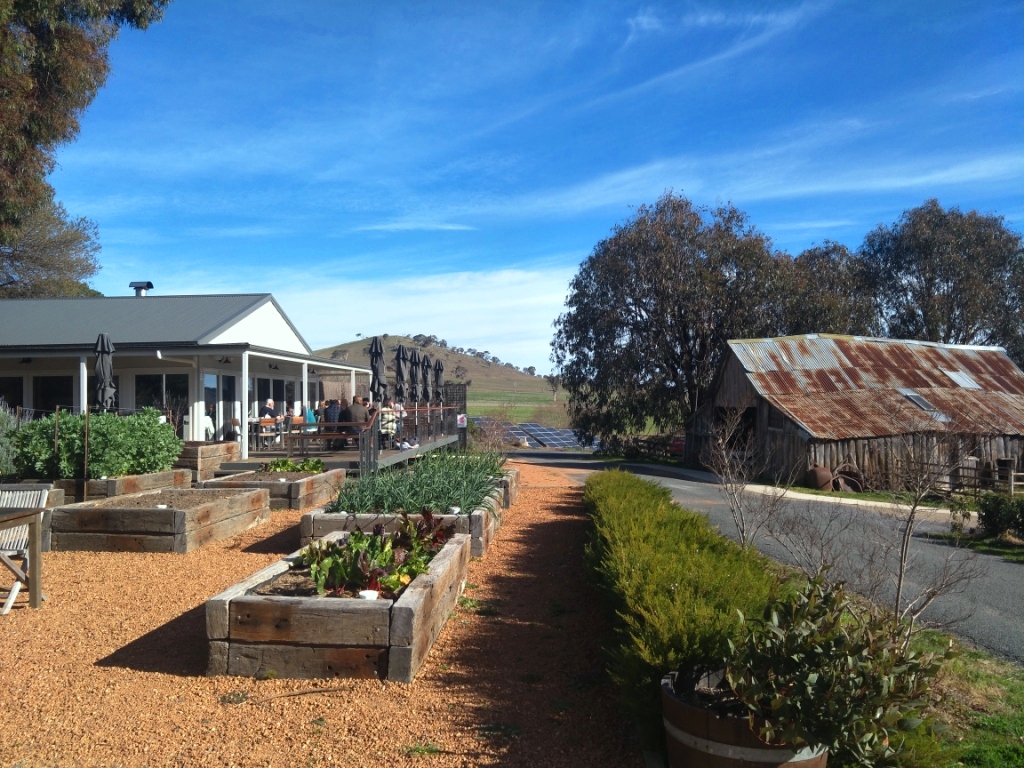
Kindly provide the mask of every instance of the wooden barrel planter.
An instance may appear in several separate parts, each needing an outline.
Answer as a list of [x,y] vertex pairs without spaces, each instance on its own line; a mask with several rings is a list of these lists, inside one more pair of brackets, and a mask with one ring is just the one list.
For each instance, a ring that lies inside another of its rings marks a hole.
[[662,679],[662,700],[666,742],[670,768],[784,768],[826,768],[827,751],[822,748],[794,750],[789,747],[764,744],[751,729],[746,718],[721,715],[685,702],[673,690],[674,674]]

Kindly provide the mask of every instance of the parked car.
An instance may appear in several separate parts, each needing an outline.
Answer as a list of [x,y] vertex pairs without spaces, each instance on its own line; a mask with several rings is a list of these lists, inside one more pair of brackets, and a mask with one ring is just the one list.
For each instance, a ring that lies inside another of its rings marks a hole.
[[681,436],[675,436],[670,439],[667,450],[669,456],[673,458],[680,458],[683,456],[685,447],[685,437]]

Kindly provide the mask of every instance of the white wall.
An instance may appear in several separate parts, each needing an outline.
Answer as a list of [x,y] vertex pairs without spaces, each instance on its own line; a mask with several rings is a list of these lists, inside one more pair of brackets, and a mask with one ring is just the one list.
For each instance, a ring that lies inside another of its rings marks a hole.
[[250,314],[242,318],[225,331],[204,343],[211,345],[241,343],[248,343],[256,346],[306,355],[307,349],[272,302],[268,301]]

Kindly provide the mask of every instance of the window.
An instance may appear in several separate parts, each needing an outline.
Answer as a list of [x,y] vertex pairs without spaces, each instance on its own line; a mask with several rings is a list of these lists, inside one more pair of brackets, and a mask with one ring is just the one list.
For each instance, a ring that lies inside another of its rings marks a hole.
[[768,407],[768,429],[782,430],[784,427],[784,417],[782,412],[777,408],[770,405]]
[[68,409],[73,408],[74,398],[74,376],[34,376],[32,384],[33,390],[33,407],[36,411],[53,412],[58,406]]
[[950,422],[949,417],[944,414],[932,405],[929,401],[912,389],[899,389],[899,392],[909,399],[914,404],[926,412],[938,421],[943,422]]
[[971,376],[965,372],[961,371],[952,371],[943,369],[943,372],[948,376],[962,388],[980,390],[981,386],[975,382]]
[[23,398],[23,380],[21,376],[15,377],[0,377],[0,398],[11,408],[13,408],[24,405]]
[[141,374],[135,376],[135,408],[140,409],[148,407],[163,409],[163,374]]

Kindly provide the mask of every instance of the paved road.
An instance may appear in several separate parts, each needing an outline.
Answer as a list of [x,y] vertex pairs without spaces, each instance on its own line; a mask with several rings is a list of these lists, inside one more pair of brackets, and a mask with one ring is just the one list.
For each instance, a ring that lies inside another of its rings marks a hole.
[[[925,621],[946,622],[965,615],[970,617],[951,627],[951,631],[975,645],[1018,663],[1024,663],[1024,565],[1011,563],[995,556],[981,555],[979,559],[985,574],[973,582],[963,594],[945,596],[936,600],[923,615]],[[720,495],[716,484],[705,474],[651,465],[617,465],[669,487],[675,500],[683,506],[703,512],[724,533],[734,538],[736,530],[727,505]],[[560,467],[569,471],[571,476],[581,484],[591,472],[604,468],[604,463],[582,453],[524,451],[513,455],[516,459]],[[949,552],[948,547],[917,537],[913,543],[913,553],[924,565],[941,562]],[[790,558],[781,546],[769,539],[759,543],[760,549],[778,560],[790,563]],[[923,522],[919,532],[948,530],[948,525],[936,522]],[[878,516],[868,509],[856,508],[870,525]],[[824,503],[809,502],[814,506],[826,507]]]

